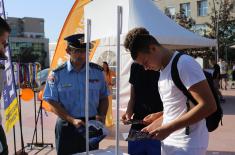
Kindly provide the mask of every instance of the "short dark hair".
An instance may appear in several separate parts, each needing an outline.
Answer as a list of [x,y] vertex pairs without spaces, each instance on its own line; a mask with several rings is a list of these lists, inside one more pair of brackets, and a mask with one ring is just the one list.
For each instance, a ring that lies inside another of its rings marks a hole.
[[135,39],[137,35],[145,35],[149,34],[149,31],[146,29],[142,27],[138,27],[140,28],[135,28],[129,31],[127,35],[126,36],[124,43],[124,47],[128,50],[130,50],[131,47],[134,39]]
[[134,59],[132,60],[136,60],[137,57],[139,52],[146,53],[150,52],[149,51],[149,46],[152,45],[160,46],[161,48],[161,44],[151,35],[137,35],[133,41],[131,48],[130,46],[131,57]]
[[2,18],[0,16],[0,35],[1,35],[5,32],[9,32],[10,34],[11,30],[11,29],[7,22]]

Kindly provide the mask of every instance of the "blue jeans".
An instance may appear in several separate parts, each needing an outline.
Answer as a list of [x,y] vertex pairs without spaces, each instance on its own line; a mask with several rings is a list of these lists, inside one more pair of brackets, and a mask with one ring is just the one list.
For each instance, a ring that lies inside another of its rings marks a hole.
[[157,140],[142,140],[138,141],[129,141],[128,144],[128,153],[131,155],[161,155],[161,142]]

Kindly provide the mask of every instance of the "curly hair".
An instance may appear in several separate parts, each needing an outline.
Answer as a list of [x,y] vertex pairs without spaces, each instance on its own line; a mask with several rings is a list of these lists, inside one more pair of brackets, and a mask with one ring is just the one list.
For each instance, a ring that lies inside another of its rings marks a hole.
[[130,51],[132,47],[133,43],[133,40],[139,35],[148,35],[150,34],[148,30],[142,27],[138,27],[140,28],[135,28],[129,31],[127,35],[126,36],[124,43],[124,48],[125,46],[126,50],[129,50]]
[[161,47],[161,45],[154,37],[154,36],[146,34],[140,34],[142,35],[138,35],[133,39],[132,44],[129,50],[130,50],[131,56],[133,60],[136,60],[139,53],[149,53],[149,46],[151,45],[155,45],[159,47]]

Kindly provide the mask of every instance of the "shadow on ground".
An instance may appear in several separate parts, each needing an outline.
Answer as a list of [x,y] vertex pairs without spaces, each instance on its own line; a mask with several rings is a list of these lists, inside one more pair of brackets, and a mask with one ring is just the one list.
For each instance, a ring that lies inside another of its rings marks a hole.
[[222,110],[223,108],[224,115],[235,115],[235,105],[234,100],[235,102],[235,97],[233,96],[224,96],[226,100],[226,102],[221,104]]
[[235,152],[230,152],[216,151],[208,151],[206,155],[235,155]]

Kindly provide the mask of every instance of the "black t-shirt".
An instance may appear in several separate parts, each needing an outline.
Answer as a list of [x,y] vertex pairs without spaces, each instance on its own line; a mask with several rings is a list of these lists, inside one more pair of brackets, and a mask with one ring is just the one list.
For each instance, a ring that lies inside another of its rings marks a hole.
[[[132,63],[131,70],[129,82],[133,85],[134,89],[135,97],[135,103],[133,111],[135,115],[134,114],[134,119],[142,119],[148,115],[154,113],[158,112],[163,110],[163,106],[160,97],[158,89],[158,82],[160,74],[160,73],[156,71],[146,70],[140,65],[136,63]],[[138,130],[143,128],[143,126],[136,125],[132,125],[132,130],[133,128]]]

